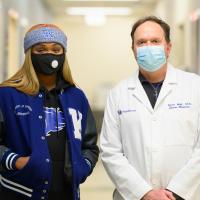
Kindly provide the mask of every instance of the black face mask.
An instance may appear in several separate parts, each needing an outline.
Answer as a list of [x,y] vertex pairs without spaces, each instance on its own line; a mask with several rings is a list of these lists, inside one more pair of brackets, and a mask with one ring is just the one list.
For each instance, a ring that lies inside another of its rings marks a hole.
[[47,75],[51,75],[58,72],[61,68],[62,69],[65,58],[65,55],[63,54],[59,55],[51,54],[39,54],[31,53],[32,63],[36,72],[41,73]]

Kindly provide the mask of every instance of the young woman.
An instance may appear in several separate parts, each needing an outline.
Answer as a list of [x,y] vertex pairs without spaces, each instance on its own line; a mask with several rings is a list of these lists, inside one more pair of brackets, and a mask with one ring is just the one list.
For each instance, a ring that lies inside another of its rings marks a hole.
[[66,36],[57,26],[50,24],[39,24],[32,27],[25,36],[24,41],[25,60],[21,69],[13,76],[0,85],[0,119],[1,123],[0,130],[0,199],[6,199],[19,200],[21,199],[76,200],[80,199],[79,190],[79,184],[84,182],[86,178],[90,175],[98,159],[99,150],[96,144],[97,140],[97,134],[92,113],[87,100],[83,92],[75,86],[66,58],[67,40]]

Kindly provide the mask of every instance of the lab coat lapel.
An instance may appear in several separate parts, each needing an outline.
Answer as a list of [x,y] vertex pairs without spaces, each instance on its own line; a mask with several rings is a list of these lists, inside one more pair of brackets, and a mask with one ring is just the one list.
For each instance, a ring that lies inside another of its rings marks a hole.
[[147,108],[149,112],[153,112],[153,109],[146,93],[138,77],[139,73],[139,70],[137,70],[133,76],[132,83],[131,83],[129,88],[128,89],[132,91],[132,95],[136,98]]
[[154,110],[156,110],[156,109],[164,100],[171,92],[174,87],[177,83],[176,70],[172,65],[168,64],[168,66],[166,76],[161,89],[157,100],[155,105]]

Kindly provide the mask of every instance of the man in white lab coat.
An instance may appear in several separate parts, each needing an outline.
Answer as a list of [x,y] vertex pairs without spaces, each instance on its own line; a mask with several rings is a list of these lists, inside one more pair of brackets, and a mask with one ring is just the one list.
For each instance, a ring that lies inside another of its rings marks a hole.
[[153,16],[138,20],[133,26],[131,34],[132,40],[132,47],[139,69],[128,79],[123,81],[110,91],[107,102],[100,140],[101,156],[105,168],[116,188],[113,197],[116,200],[200,200],[200,111],[200,77],[194,74],[186,72],[176,69],[168,63],[168,60],[171,48],[170,35],[170,27],[162,20]]

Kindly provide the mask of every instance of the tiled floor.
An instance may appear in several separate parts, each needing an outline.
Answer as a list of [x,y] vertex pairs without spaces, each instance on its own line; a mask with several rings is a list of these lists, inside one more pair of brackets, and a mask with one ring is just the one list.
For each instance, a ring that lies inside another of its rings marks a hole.
[[114,189],[114,187],[112,183],[108,177],[102,165],[101,161],[98,161],[97,165],[94,170],[92,175],[86,180],[86,182],[81,185],[81,200],[112,200],[112,193]]

